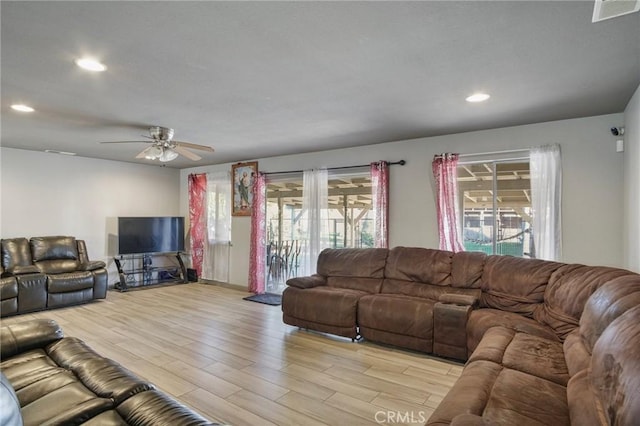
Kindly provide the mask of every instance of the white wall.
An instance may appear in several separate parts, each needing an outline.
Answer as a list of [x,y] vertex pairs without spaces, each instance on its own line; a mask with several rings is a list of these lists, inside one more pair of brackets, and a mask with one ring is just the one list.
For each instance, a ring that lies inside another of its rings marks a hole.
[[[609,115],[450,135],[304,154],[259,159],[259,170],[267,172],[365,164],[378,160],[396,161],[402,159],[408,160],[406,166],[392,166],[390,180],[390,246],[415,246],[437,248],[438,242],[434,196],[432,188],[431,162],[433,155],[443,152],[473,153],[521,148],[557,143],[561,145],[563,160],[563,227],[564,261],[600,265],[623,266],[622,234],[623,204],[623,155],[615,152],[615,141],[609,132],[609,127],[620,126],[623,120],[623,114]],[[233,217],[230,283],[246,287],[248,271],[250,217]],[[181,170],[181,214],[186,216],[188,211],[187,177],[189,173],[230,170],[231,164]]]
[[110,284],[118,280],[113,267],[112,257],[115,253],[114,239],[117,234],[117,216],[179,216],[179,171],[174,169],[128,163],[67,156],[1,147],[0,165],[1,189],[0,229],[2,238],[54,235],[70,235],[86,241],[90,260],[103,260],[109,264]]
[[624,267],[640,273],[640,85],[625,109],[624,118],[625,133],[624,138],[625,143],[624,164],[624,226],[623,230],[624,240]]

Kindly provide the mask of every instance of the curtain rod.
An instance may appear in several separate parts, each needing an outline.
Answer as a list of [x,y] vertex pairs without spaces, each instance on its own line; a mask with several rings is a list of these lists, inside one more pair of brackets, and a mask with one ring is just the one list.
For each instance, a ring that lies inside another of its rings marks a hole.
[[[515,153],[523,152],[527,152],[531,150],[528,148],[522,148],[524,149],[503,150],[499,151],[485,152],[479,153],[459,154],[459,158],[471,157],[476,156],[495,155]],[[434,157],[438,158],[442,158],[442,154],[439,154],[434,156]]]
[[[368,167],[371,165],[370,164],[366,164],[362,165],[347,166],[327,168],[328,171],[337,170]],[[303,170],[292,170],[290,171],[268,172],[264,172],[265,175],[278,174],[302,173],[305,171]],[[402,166],[406,164],[406,160],[401,160],[396,162],[389,162],[388,165],[400,165]]]

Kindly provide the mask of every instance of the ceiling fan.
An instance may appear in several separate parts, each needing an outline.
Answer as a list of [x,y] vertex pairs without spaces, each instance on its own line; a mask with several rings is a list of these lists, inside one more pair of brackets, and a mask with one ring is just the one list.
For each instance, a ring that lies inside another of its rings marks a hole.
[[100,142],[103,143],[147,143],[152,144],[139,153],[135,158],[144,158],[152,160],[158,159],[161,162],[166,162],[174,160],[180,155],[195,161],[199,161],[202,157],[192,152],[188,148],[210,152],[214,152],[214,149],[208,146],[173,140],[174,129],[160,126],[153,126],[149,128],[149,136],[144,135],[142,136],[152,140],[126,141]]

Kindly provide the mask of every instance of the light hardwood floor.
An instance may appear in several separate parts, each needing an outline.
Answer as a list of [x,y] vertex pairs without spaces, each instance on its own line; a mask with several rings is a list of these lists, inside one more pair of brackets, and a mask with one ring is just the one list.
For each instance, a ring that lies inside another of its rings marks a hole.
[[283,324],[281,308],[242,300],[248,293],[210,284],[192,283],[123,293],[109,291],[106,300],[83,305],[2,319],[2,325],[34,318],[52,318],[61,325],[66,335],[79,337],[102,355],[113,359],[211,420],[234,425],[340,425],[423,424],[460,375],[463,365],[421,354],[366,342],[353,343],[348,339],[306,331]]

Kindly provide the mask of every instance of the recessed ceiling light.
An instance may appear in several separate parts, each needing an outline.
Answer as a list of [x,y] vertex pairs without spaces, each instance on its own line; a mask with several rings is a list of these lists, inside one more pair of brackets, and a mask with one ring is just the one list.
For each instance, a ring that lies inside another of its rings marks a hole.
[[20,112],[33,112],[34,110],[33,108],[27,105],[21,104],[15,104],[11,105],[12,110],[13,109]]
[[103,64],[95,59],[89,58],[80,58],[75,61],[76,65],[86,70],[96,72],[101,72],[106,70],[108,68]]
[[476,93],[472,95],[471,95],[466,98],[466,101],[469,102],[473,103],[482,102],[488,100],[490,97],[490,95],[483,93]]

